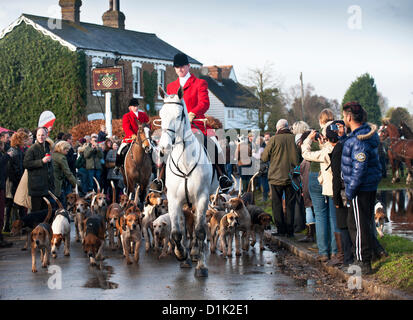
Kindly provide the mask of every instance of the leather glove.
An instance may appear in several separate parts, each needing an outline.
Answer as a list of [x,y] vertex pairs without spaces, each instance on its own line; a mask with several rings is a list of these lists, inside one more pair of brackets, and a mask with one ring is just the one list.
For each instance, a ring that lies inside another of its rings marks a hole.
[[135,140],[137,137],[137,135],[133,134],[131,138],[131,139]]
[[189,112],[188,117],[189,115],[189,120],[192,124],[193,119],[196,117],[196,114],[192,112]]

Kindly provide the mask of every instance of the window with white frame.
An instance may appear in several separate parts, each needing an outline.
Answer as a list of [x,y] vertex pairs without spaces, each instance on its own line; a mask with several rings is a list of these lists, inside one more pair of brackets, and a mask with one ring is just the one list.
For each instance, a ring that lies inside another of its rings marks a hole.
[[[158,79],[158,87],[160,86],[162,89],[166,91],[165,82],[165,77],[166,67],[163,65],[159,65],[155,68],[157,69]],[[158,92],[158,98],[161,99],[161,98]]]
[[251,121],[252,119],[253,121],[253,112],[251,110],[247,110],[247,119]]
[[132,63],[133,84],[133,97],[136,98],[142,98],[141,93],[141,80],[142,68],[142,64],[137,62],[133,62],[135,63]]
[[[103,63],[103,59],[98,57],[93,57],[92,60],[92,70],[98,67],[100,67]],[[101,97],[105,95],[101,92],[103,91],[93,91],[92,89],[92,95],[95,96]]]
[[234,111],[235,110],[228,110],[228,119],[234,119],[235,118]]

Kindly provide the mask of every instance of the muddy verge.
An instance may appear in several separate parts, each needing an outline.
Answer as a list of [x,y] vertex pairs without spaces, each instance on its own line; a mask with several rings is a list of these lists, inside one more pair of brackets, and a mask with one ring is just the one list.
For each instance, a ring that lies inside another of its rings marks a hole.
[[281,248],[274,244],[267,243],[267,247],[276,255],[275,263],[282,273],[294,279],[298,285],[305,287],[307,288],[305,289],[311,291],[315,300],[374,300],[378,298],[372,296],[363,290],[349,289],[347,281],[334,277],[329,274],[304,260],[299,258],[283,248]]

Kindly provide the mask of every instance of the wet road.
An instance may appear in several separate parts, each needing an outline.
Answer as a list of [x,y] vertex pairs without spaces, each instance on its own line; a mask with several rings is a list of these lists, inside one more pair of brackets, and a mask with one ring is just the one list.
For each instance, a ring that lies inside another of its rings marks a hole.
[[[21,251],[25,237],[17,237],[12,248],[0,249],[0,300],[19,299],[29,300],[34,299],[119,300],[137,299],[148,300],[254,300],[313,299],[311,287],[307,287],[282,273],[277,263],[277,255],[267,249],[261,253],[257,248],[240,257],[225,258],[218,254],[207,256],[209,278],[194,278],[194,269],[181,269],[176,259],[171,256],[159,261],[158,255],[152,252],[146,254],[142,245],[139,265],[127,265],[120,251],[113,252],[105,247],[104,254],[106,258],[98,268],[89,266],[87,258],[81,249],[81,244],[74,241],[74,228],[72,224],[71,257],[64,257],[62,247],[56,260],[51,257],[51,266],[58,266],[62,273],[55,273],[55,269],[50,269],[50,274],[40,266],[39,253],[37,257],[38,274],[31,273],[31,255],[29,251]],[[49,283],[52,288],[57,286],[58,289],[49,289]]]

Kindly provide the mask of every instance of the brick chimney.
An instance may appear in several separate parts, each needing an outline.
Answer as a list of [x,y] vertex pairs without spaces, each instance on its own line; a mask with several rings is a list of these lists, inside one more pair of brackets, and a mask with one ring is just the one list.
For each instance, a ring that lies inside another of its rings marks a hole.
[[61,6],[62,10],[62,20],[70,21],[75,23],[79,23],[80,21],[80,8],[82,5],[82,1],[80,0],[59,0],[59,5]]
[[222,69],[219,67],[215,65],[211,67],[209,67],[209,76],[220,82],[222,82]]
[[102,18],[104,27],[105,26],[121,29],[124,30],[125,28],[125,15],[121,12],[120,11],[120,0],[110,0],[109,2],[110,8],[109,10],[105,12]]

